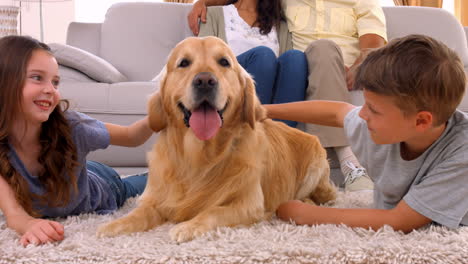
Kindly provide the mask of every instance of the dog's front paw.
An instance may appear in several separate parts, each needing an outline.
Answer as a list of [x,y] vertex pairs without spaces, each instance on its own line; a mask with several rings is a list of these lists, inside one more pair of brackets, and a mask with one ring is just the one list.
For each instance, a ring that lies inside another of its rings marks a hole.
[[96,237],[114,237],[119,235],[132,233],[134,232],[143,231],[141,230],[140,230],[131,223],[122,218],[121,218],[102,225],[98,227],[96,235],[98,236]]
[[170,230],[170,236],[172,240],[177,242],[179,243],[188,241],[192,240],[197,237],[208,231],[208,228],[201,224],[188,221],[189,222],[183,222],[179,224],[178,224]]

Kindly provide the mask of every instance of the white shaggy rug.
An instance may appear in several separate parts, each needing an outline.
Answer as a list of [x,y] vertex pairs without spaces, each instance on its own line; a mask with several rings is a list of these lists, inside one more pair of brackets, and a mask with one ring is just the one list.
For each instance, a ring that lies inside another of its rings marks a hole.
[[[113,215],[102,216],[90,214],[59,220],[64,224],[66,231],[66,239],[60,243],[23,247],[19,245],[18,235],[6,228],[5,219],[0,214],[0,263],[134,263],[309,263],[461,263],[468,263],[468,227],[451,230],[441,227],[432,226],[406,235],[386,227],[376,232],[358,228],[353,229],[342,226],[327,225],[313,226],[298,226],[275,219],[268,222],[262,222],[249,227],[221,228],[191,242],[178,244],[171,241],[168,232],[174,224],[166,224],[147,232],[113,238],[96,238],[95,231],[98,225],[128,213],[135,205],[136,199],[130,199],[125,206]],[[369,207],[372,199],[370,193],[340,193],[337,201],[333,207]]]

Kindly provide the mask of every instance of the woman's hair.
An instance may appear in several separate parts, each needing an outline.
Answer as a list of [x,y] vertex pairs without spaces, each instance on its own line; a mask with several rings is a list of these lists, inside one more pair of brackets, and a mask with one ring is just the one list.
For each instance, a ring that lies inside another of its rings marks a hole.
[[466,84],[466,77],[463,64],[457,54],[441,42],[427,36],[419,35],[410,35],[392,41],[384,47],[371,52],[357,70],[354,86],[355,89],[364,89],[379,94],[393,97],[395,105],[406,115],[424,111],[431,112],[435,118],[434,127],[446,122],[454,112],[463,98]]
[[[280,22],[284,20],[284,16],[282,12],[281,0],[258,0],[257,7],[257,21],[261,34],[265,35],[269,34],[274,26],[279,26]],[[230,0],[226,3],[231,4],[235,3],[239,0]]]
[[40,194],[31,193],[27,182],[23,177],[11,164],[9,160],[10,153],[9,140],[14,120],[22,113],[22,91],[26,81],[28,64],[32,56],[33,52],[41,50],[51,53],[50,49],[47,45],[29,37],[21,36],[7,36],[0,39],[0,174],[8,183],[13,190],[17,200],[30,215],[37,216],[41,215],[33,207],[33,200],[37,200],[40,204],[53,207],[66,205],[70,200],[72,193],[77,191],[75,171],[77,164],[77,152],[76,147],[72,140],[71,129],[64,115],[68,107],[68,102],[64,100],[54,109],[47,121],[43,123],[40,135],[41,150],[37,161],[43,166],[43,170],[37,176],[44,188],[44,193]]
[[281,0],[258,0],[257,9],[258,16],[257,20],[260,29],[260,33],[265,35],[271,32],[273,26],[278,26],[283,18],[282,10],[281,5]]

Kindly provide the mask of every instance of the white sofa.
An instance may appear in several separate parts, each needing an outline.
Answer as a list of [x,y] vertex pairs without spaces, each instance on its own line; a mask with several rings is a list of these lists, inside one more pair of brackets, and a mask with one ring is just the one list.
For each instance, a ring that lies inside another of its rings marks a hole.
[[[164,65],[167,55],[177,43],[192,34],[188,28],[186,20],[192,4],[160,3],[141,3],[118,3],[110,7],[103,23],[82,23],[74,22],[69,25],[67,36],[67,44],[89,52],[107,61],[126,77],[129,81],[114,83],[100,83],[83,76],[82,81],[77,81],[76,74],[80,74],[71,69],[62,68],[61,92],[64,98],[70,99],[74,108],[103,121],[121,124],[128,124],[144,116],[146,112],[146,102],[149,94],[154,90],[155,84],[151,81]],[[441,9],[414,7],[384,7],[387,22],[388,38],[392,39],[414,33],[429,35],[444,42],[459,54],[468,71],[468,49],[464,28],[451,14]],[[156,135],[146,144],[137,148],[110,147],[106,150],[95,152],[88,158],[103,162],[118,169],[122,174],[144,170],[146,166],[145,152],[149,151]],[[362,96],[360,92],[352,92],[353,102],[358,105],[362,104]],[[468,99],[466,95],[459,108],[468,112]],[[341,181],[339,170],[334,170],[332,175],[336,182]],[[336,168],[337,164],[332,162],[332,168]]]

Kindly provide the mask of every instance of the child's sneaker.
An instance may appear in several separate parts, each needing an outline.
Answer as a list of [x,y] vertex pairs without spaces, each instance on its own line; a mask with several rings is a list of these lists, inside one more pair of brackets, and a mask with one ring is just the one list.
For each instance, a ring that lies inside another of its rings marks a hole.
[[350,191],[348,192],[357,191],[370,190],[370,191],[374,189],[374,185],[372,181],[368,175],[366,169],[362,167],[358,167],[354,165],[354,164],[350,162],[346,162],[345,165],[351,169],[351,170],[345,177],[344,187],[345,191]]

